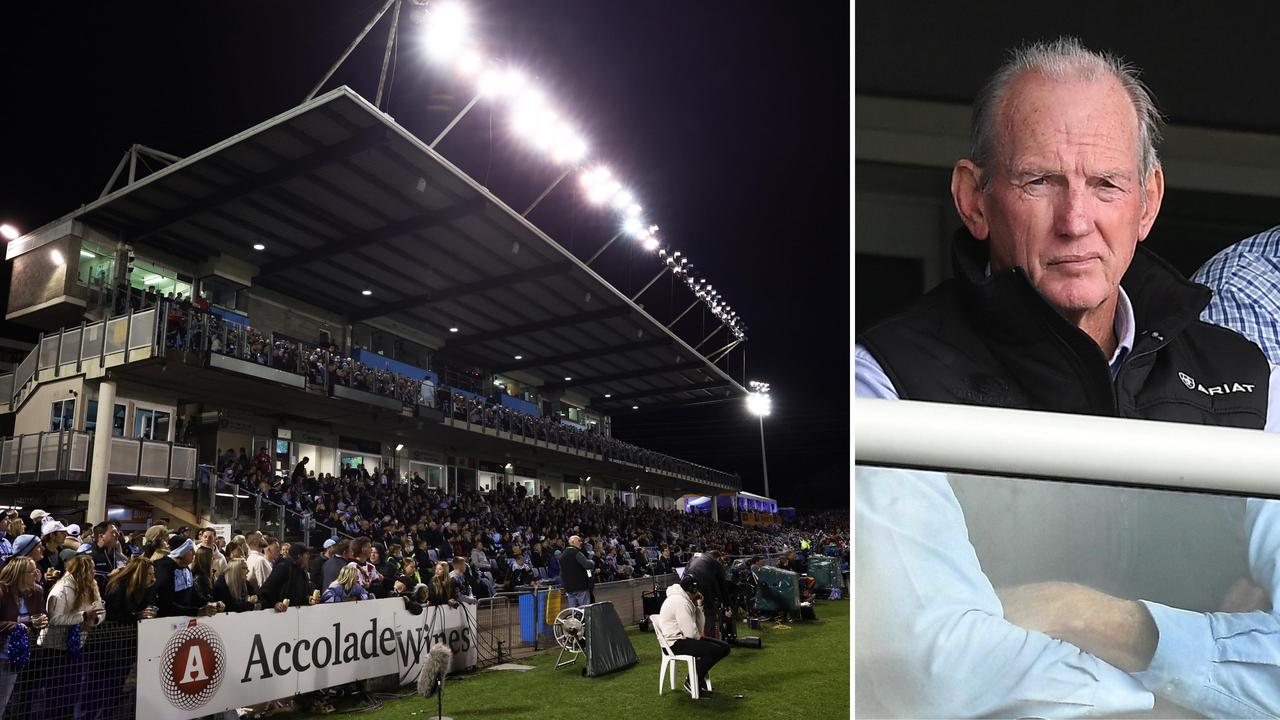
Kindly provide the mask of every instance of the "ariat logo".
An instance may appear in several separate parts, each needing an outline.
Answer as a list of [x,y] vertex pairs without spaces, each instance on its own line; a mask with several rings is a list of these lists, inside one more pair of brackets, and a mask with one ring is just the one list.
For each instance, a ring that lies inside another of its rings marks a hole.
[[1210,396],[1240,393],[1253,393],[1256,384],[1228,383],[1207,387],[1199,383],[1193,378],[1183,372],[1179,372],[1178,375],[1183,384],[1189,389],[1197,391]]

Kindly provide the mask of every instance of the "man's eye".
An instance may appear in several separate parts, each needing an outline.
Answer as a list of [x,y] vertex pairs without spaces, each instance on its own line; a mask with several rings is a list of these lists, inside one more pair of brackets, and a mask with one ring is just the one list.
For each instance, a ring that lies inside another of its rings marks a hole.
[[1032,186],[1043,186],[1048,184],[1048,178],[1044,177],[1036,177],[1028,181],[1027,185]]

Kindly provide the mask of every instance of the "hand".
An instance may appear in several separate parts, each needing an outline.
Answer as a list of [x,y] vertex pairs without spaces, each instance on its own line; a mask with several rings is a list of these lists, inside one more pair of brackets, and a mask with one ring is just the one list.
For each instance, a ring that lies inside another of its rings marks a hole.
[[1111,596],[1086,586],[1062,582],[1046,582],[1001,589],[997,593],[1004,608],[1004,618],[1009,622],[1029,630],[1038,631],[1072,644],[1127,672],[1139,672],[1147,669],[1154,654],[1158,639],[1158,630],[1149,613],[1140,603]]
[[31,623],[34,628],[38,630],[42,630],[47,627],[48,627],[49,623],[47,615],[38,615],[32,618]]
[[1260,610],[1270,611],[1272,607],[1267,591],[1256,585],[1247,578],[1240,577],[1232,586],[1226,594],[1219,608],[1219,612],[1234,613],[1252,612]]
[[282,602],[277,602],[274,606],[275,612],[282,613],[286,611],[288,606]]
[[218,608],[216,604],[209,604],[202,607],[198,610],[198,615],[207,617],[215,615],[218,613]]
[[137,613],[139,619],[153,619],[156,615],[153,609],[147,606]]
[[315,605],[320,602],[320,598],[317,597],[313,595],[308,598],[308,605]]

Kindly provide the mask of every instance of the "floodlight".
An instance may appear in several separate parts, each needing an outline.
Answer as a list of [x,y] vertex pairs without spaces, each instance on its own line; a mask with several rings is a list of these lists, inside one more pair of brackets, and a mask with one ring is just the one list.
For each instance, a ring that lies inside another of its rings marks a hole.
[[262,251],[266,249],[265,245],[261,243],[256,243],[252,246],[255,251]]
[[642,222],[636,218],[627,218],[623,224],[623,230],[638,239],[644,238],[647,234]]
[[659,241],[651,235],[643,239],[643,248],[647,251],[653,251],[659,248]]
[[[629,191],[623,190],[613,197],[612,202],[613,207],[618,210],[624,210],[634,203],[634,197]],[[627,213],[630,214],[639,214],[638,213]]]
[[9,224],[0,225],[0,236],[9,241],[13,240],[20,236],[20,232],[13,226]]
[[444,61],[455,57],[468,40],[470,19],[461,3],[456,1],[441,4],[430,9],[426,33],[427,50],[433,59]]
[[457,63],[457,70],[463,77],[471,77],[480,71],[484,64],[484,57],[476,49],[468,49],[462,54]]
[[627,206],[625,213],[629,216],[639,216],[643,208],[638,204],[634,202]]
[[762,417],[767,416],[771,413],[771,399],[769,395],[760,392],[752,393],[747,396],[747,409],[754,415]]

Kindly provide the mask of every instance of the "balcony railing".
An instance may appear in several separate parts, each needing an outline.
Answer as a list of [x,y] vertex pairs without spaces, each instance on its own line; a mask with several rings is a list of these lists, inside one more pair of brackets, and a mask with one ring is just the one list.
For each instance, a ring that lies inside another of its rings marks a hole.
[[[93,433],[81,431],[57,431],[36,433],[0,439],[0,484],[9,484],[52,481],[85,481],[89,479],[93,445]],[[189,482],[195,478],[196,448],[167,442],[113,437],[108,476],[111,483],[169,484],[174,481]]]

